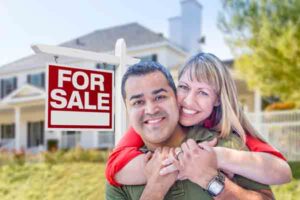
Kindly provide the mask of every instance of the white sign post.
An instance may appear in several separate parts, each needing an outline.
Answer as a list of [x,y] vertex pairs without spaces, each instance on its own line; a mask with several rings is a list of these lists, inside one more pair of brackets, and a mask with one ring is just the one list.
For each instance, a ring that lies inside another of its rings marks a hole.
[[39,45],[33,45],[32,48],[36,53],[43,53],[50,54],[56,56],[64,56],[99,62],[104,62],[110,64],[118,65],[115,71],[115,100],[114,105],[115,123],[114,128],[115,126],[115,143],[117,143],[123,134],[126,130],[126,113],[122,98],[121,91],[121,83],[122,77],[128,65],[132,65],[139,62],[139,59],[127,56],[126,49],[126,44],[124,39],[118,39],[115,46],[115,55],[106,54],[76,49],[63,47],[47,45],[37,44]]

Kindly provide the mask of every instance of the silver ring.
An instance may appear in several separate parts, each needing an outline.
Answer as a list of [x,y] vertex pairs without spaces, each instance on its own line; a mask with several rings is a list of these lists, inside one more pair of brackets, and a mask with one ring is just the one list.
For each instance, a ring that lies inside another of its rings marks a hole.
[[175,159],[178,160],[179,160],[179,155],[184,152],[182,150],[181,148],[179,152],[178,150],[175,154]]

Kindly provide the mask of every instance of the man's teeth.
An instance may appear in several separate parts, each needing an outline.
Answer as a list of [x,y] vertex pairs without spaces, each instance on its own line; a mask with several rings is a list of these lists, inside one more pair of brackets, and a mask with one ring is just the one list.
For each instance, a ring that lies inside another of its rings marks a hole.
[[147,122],[148,124],[152,124],[160,122],[162,119],[161,117],[160,119],[148,120]]
[[184,108],[182,108],[182,111],[186,114],[196,114],[197,112],[198,111],[191,110]]

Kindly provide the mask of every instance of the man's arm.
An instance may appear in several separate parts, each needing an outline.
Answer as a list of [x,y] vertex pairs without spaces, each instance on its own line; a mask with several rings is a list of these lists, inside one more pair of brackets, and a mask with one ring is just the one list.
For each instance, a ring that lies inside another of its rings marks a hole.
[[225,200],[229,199],[234,200],[271,200],[275,199],[271,190],[266,190],[268,189],[262,190],[258,190],[256,191],[252,190],[248,190],[241,187],[234,183],[229,179],[226,176],[225,181],[225,187],[223,191],[216,197],[213,199],[218,200]]

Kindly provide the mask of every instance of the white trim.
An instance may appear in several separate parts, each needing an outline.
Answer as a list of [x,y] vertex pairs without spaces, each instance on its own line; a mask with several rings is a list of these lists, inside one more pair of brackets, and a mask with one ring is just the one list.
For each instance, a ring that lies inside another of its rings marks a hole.
[[[153,43],[151,44],[141,45],[133,47],[127,48],[127,52],[129,53],[133,51],[146,50],[152,48],[157,48],[165,46],[169,46],[172,49],[183,55],[185,57],[189,56],[188,55],[188,52],[186,52],[175,44],[169,41],[164,41],[162,42]],[[35,67],[24,69],[20,71],[13,71],[2,73],[1,72],[1,67],[0,70],[0,77],[10,76],[14,76],[18,74],[24,74],[24,72],[29,73],[31,72],[29,71],[37,70],[42,69],[40,70],[45,70],[45,66],[35,66]],[[65,61],[62,63],[66,65],[71,64],[75,64],[79,61],[82,61],[82,59],[73,59],[66,62],[67,61]],[[114,52],[113,50],[111,51],[100,52],[102,53],[100,54],[108,53],[110,54]],[[97,62],[101,61],[98,58]]]
[[127,50],[128,52],[135,51],[143,50],[152,48],[156,48],[165,46],[169,46],[172,49],[176,51],[184,56],[188,56],[188,53],[186,52],[176,45],[171,43],[172,42],[166,41],[164,41],[162,42],[149,44],[135,47],[128,48]]
[[[100,61],[112,64],[119,64],[120,62],[120,58],[116,56],[92,51],[83,50],[58,46],[46,45],[42,44],[38,44],[36,45],[32,45],[32,49],[38,54],[39,53],[44,53],[53,55],[57,55],[71,57],[77,58],[90,60],[98,62]],[[126,56],[125,59],[126,63],[130,64],[134,64],[138,62],[140,60]]]
[[[26,84],[21,87],[15,90],[7,96],[1,100],[0,104],[8,104],[19,103],[36,100],[44,99],[45,97],[45,91],[39,88],[29,84]],[[25,89],[28,89],[38,94],[36,96],[20,97],[19,97],[15,99],[13,98],[15,97]]]

